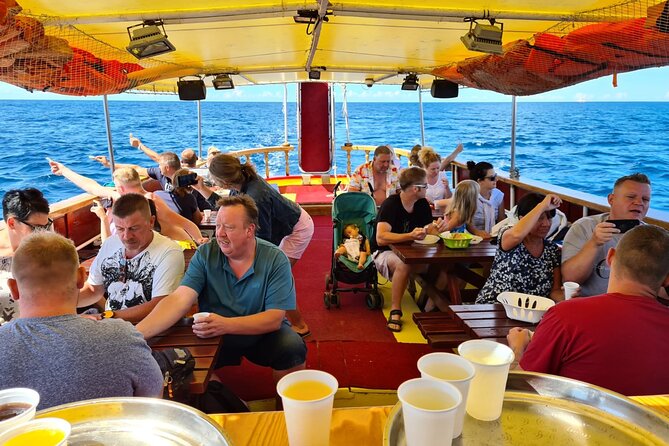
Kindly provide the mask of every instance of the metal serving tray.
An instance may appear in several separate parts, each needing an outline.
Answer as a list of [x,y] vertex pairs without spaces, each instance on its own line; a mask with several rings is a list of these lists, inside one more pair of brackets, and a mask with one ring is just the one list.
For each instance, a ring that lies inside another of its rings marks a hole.
[[57,417],[69,421],[72,426],[72,431],[68,439],[68,446],[192,446],[198,445],[207,446],[230,446],[230,442],[220,427],[207,415],[189,406],[169,401],[152,398],[105,398],[76,402],[39,411],[35,417]]
[[[496,422],[483,422],[466,415],[462,435],[453,441],[453,445],[461,446],[484,445],[498,446],[503,445],[523,446],[532,445],[604,446],[669,445],[669,418],[643,406],[619,394],[583,382],[555,376],[529,372],[511,372],[508,378],[502,415]],[[384,432],[384,446],[406,446],[401,406],[399,402],[391,411]]]

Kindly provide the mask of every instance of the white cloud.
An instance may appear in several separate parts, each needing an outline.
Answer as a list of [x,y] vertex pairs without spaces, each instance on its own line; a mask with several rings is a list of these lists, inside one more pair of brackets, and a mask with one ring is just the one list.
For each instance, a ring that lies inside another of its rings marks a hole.
[[576,93],[575,96],[575,101],[581,103],[586,102],[590,99],[590,95],[588,95],[584,93]]

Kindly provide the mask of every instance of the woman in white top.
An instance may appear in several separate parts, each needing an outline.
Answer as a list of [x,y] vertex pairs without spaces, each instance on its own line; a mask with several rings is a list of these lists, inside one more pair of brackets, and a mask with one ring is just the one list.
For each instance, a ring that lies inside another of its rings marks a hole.
[[478,229],[490,233],[494,224],[505,218],[504,205],[504,195],[496,186],[497,176],[493,167],[489,162],[482,162],[476,163],[472,161],[468,161],[467,166],[469,170],[469,179],[479,182],[480,192],[477,209],[473,219],[473,226]]
[[436,207],[445,207],[447,203],[446,200],[452,197],[452,193],[445,175],[445,172],[441,170],[441,157],[431,147],[423,147],[418,154],[419,161],[427,173],[426,179],[427,185],[425,198]]
[[458,146],[446,157],[442,159],[431,147],[416,145],[412,148],[409,158],[411,165],[424,168],[427,172],[427,182],[426,199],[436,207],[445,208],[452,195],[447,178],[444,171],[449,168],[451,162],[454,161],[458,154],[462,152],[463,148],[462,144],[458,144]]

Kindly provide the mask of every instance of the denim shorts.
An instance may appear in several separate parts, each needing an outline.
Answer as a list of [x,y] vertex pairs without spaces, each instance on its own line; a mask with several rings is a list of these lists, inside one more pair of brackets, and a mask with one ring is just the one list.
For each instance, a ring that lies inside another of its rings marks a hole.
[[218,368],[228,365],[240,365],[242,356],[246,358],[257,365],[269,367],[275,370],[288,370],[305,362],[307,350],[304,340],[284,321],[279,330],[261,335],[224,335],[216,366]]

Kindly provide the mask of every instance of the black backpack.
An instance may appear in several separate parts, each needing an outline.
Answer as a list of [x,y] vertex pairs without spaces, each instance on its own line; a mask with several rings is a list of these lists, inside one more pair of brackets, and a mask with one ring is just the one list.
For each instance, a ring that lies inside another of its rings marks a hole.
[[159,366],[163,375],[163,383],[164,387],[163,394],[163,398],[172,400],[179,399],[188,394],[188,387],[190,380],[190,376],[195,367],[195,359],[188,348],[169,348],[158,351],[152,351],[152,354]]

